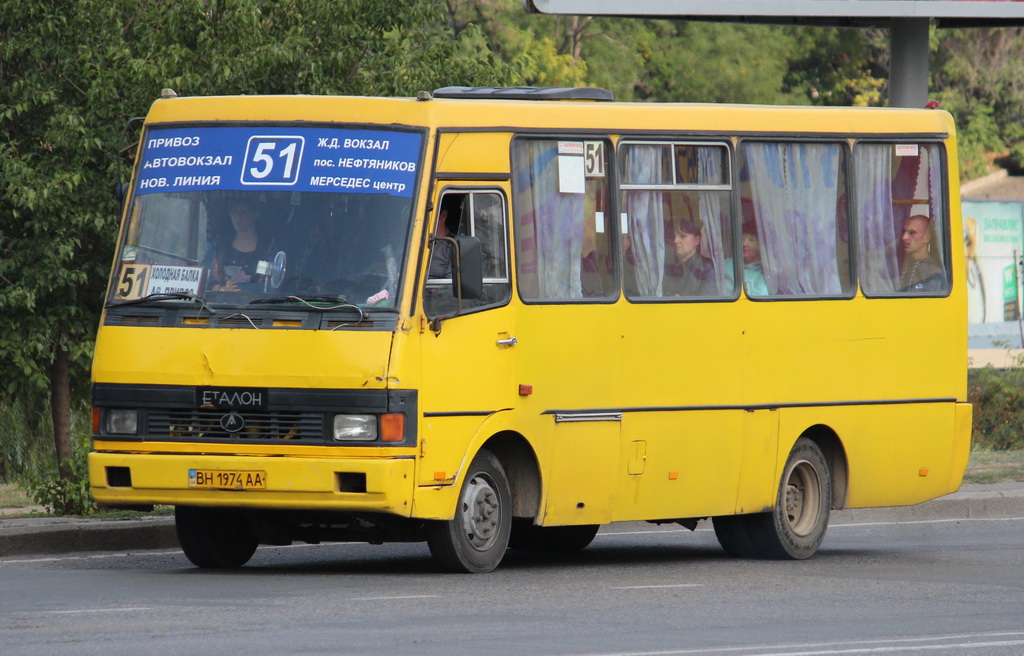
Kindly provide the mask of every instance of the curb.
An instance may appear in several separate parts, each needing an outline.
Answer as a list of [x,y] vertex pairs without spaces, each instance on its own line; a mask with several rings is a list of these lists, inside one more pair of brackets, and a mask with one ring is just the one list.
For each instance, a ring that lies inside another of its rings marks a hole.
[[104,551],[130,551],[173,548],[179,547],[172,516],[134,520],[105,520],[71,519],[64,521],[48,518],[41,518],[17,520],[2,520],[0,528],[0,557]]
[[844,523],[874,521],[916,521],[946,519],[968,519],[1024,517],[1024,488],[1020,484],[966,485],[961,491],[916,505],[903,507],[855,509],[850,510],[834,511],[830,516],[833,521]]

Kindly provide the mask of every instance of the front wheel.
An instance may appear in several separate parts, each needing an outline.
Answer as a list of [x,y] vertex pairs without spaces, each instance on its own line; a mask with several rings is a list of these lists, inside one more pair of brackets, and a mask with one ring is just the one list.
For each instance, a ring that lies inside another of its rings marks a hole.
[[481,449],[466,472],[454,518],[448,521],[439,521],[432,526],[428,538],[428,545],[435,560],[447,571],[465,573],[485,573],[496,568],[504,556],[511,532],[511,493],[505,473],[498,459],[488,451]]
[[714,528],[720,543],[729,555],[743,557],[786,559],[805,559],[814,554],[822,542],[827,528],[831,503],[831,477],[825,458],[820,448],[811,439],[801,437],[795,444],[786,463],[774,507],[769,513],[714,518]]
[[215,509],[179,506],[175,510],[175,522],[178,539],[184,553],[193,564],[201,568],[237,568],[245,564],[255,552],[259,542],[257,537],[250,529],[243,519],[233,514]]

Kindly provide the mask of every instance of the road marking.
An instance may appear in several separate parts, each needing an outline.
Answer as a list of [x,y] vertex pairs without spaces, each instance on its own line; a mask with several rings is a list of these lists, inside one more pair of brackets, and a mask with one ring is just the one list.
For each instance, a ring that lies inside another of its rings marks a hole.
[[74,614],[97,613],[120,612],[149,611],[153,609],[150,607],[126,607],[124,608],[90,609],[62,610],[37,611],[31,614]]
[[618,586],[613,586],[609,589],[618,590],[648,589],[669,588],[680,588],[701,587],[705,584],[690,583],[685,584],[672,584],[650,585]]
[[352,598],[346,600],[348,601],[372,601],[395,600],[418,599],[428,599],[441,598],[443,595],[407,595],[403,596],[388,596],[374,597]]
[[[715,648],[624,652],[596,652],[578,656],[676,656],[722,654],[741,654],[745,656],[833,656],[851,654],[879,654],[987,647],[1024,646],[1024,639],[1012,640],[998,640],[1002,638],[1024,638],[1024,632],[1002,632],[996,633],[959,634],[910,638],[872,639],[849,641],[720,647]],[[927,642],[937,644],[910,644]],[[975,639],[986,640],[981,643]]]

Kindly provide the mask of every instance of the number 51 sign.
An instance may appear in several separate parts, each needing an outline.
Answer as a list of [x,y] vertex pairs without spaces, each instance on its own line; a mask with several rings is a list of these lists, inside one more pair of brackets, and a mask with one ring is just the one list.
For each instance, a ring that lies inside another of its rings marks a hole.
[[251,136],[248,141],[241,178],[242,185],[294,185],[298,180],[299,171],[305,139],[300,136],[282,136]]

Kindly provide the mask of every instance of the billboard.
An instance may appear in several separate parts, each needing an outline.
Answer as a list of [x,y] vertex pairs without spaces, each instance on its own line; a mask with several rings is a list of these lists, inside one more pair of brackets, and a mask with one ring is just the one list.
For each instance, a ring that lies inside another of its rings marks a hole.
[[1017,201],[963,200],[962,207],[965,252],[967,260],[968,304],[968,323],[989,323],[1020,319],[1020,303],[1018,267],[1020,259],[1024,254],[1024,203]]
[[775,23],[802,23],[822,25],[851,25],[886,24],[893,18],[935,18],[943,27],[958,27],[1024,24],[1024,1],[1020,0],[715,0],[634,0],[628,3],[617,0],[525,0],[526,9],[540,13],[618,16],[670,17],[709,20]]

